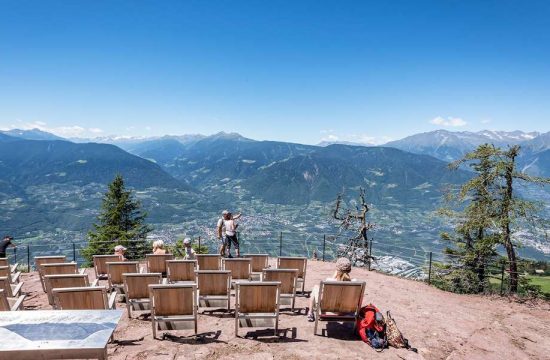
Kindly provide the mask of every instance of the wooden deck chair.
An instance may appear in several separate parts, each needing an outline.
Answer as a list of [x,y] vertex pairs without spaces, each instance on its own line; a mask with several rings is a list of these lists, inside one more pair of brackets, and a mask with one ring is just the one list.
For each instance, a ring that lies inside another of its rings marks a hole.
[[89,279],[87,274],[56,274],[54,275],[45,275],[44,278],[46,286],[48,296],[48,300],[50,305],[54,306],[54,302],[52,290],[54,288],[86,287],[91,286],[97,286],[98,281],[97,279],[90,285]]
[[107,267],[106,262],[114,262],[121,261],[119,255],[114,255],[93,255],[93,261],[95,274],[97,279],[103,279],[103,280],[108,278],[107,271]]
[[146,254],[147,266],[147,271],[150,273],[161,273],[164,277],[166,274],[166,261],[175,259],[173,254]]
[[15,298],[20,296],[23,283],[24,282],[20,282],[17,284],[12,284],[10,279],[11,278],[3,276],[5,277],[0,277],[0,289],[4,290],[7,297]]
[[251,259],[251,280],[260,280],[263,270],[269,267],[268,261],[270,256],[267,254],[246,254],[242,257]]
[[43,279],[42,266],[43,264],[52,263],[59,263],[66,262],[66,256],[36,256],[38,257],[34,257],[34,259],[35,267],[38,272],[40,279],[43,291],[45,292],[46,291],[45,284]]
[[156,340],[157,327],[160,330],[180,330],[189,328],[189,323],[193,323],[194,327],[194,333],[197,334],[198,306],[196,285],[192,283],[186,284],[181,283],[179,284],[171,284],[149,285],[151,297],[151,315],[153,336]]
[[19,282],[21,273],[20,271],[18,272],[12,272],[10,267],[8,266],[0,266],[0,277],[8,277],[12,280],[10,281],[15,284]]
[[199,270],[195,272],[199,296],[199,306],[208,308],[217,307],[226,307],[228,311],[230,309],[231,287],[231,272],[222,270]]
[[43,277],[47,275],[64,274],[81,274],[85,273],[85,269],[78,269],[78,265],[74,261],[69,263],[49,263],[41,265],[42,269]]
[[280,296],[280,282],[254,282],[242,281],[236,283],[235,318],[235,336],[238,336],[239,327],[274,327],[274,336],[278,335],[279,306]]
[[117,261],[115,262],[106,262],[107,267],[108,281],[108,288],[111,290],[115,290],[119,293],[124,293],[124,282],[123,273],[139,273],[139,262],[133,261]]
[[202,271],[203,270],[220,270],[221,268],[221,255],[213,254],[196,254],[196,257],[198,265],[198,269]]
[[321,281],[319,289],[319,296],[317,300],[315,319],[314,334],[317,335],[318,321],[353,321],[355,330],[355,322],[358,318],[364,294],[365,286],[365,282],[347,281]]
[[305,282],[307,266],[307,257],[277,257],[277,268],[282,269],[298,269],[297,278],[298,287],[302,288],[301,289],[301,293],[303,294],[305,289]]
[[9,259],[7,258],[0,258],[0,266],[10,266],[10,271],[13,273],[15,273],[17,270],[19,264],[17,263],[16,263],[12,265],[9,264]]
[[100,286],[95,287],[82,287],[60,288],[54,288],[52,291],[54,299],[55,308],[61,310],[110,310],[115,308],[116,293],[114,292],[108,296],[106,287]]
[[167,283],[188,282],[195,282],[195,271],[197,268],[197,260],[166,260],[167,272]]
[[150,302],[149,285],[154,284],[160,284],[162,281],[162,273],[125,273],[123,274],[128,317],[132,318],[132,310],[137,311],[150,310]]
[[251,276],[251,259],[247,258],[224,258],[222,261],[223,266],[223,270],[227,270],[231,271],[231,277],[233,282],[241,280],[250,280]]
[[25,297],[25,295],[20,295],[19,297],[15,298],[10,297],[6,296],[6,292],[2,289],[0,289],[0,311],[15,311],[22,310],[23,306],[23,302]]
[[298,269],[264,269],[262,276],[262,281],[277,281],[281,283],[280,294],[281,301],[280,302],[281,305],[291,305],[291,311],[294,311],[295,305],[296,294],[297,284],[297,277]]

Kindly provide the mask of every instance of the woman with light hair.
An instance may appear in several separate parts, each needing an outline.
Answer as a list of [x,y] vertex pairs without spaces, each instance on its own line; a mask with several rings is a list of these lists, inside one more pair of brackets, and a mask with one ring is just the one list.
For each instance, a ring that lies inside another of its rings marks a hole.
[[166,254],[166,250],[164,248],[164,242],[161,240],[157,240],[153,242],[153,254],[163,255]]

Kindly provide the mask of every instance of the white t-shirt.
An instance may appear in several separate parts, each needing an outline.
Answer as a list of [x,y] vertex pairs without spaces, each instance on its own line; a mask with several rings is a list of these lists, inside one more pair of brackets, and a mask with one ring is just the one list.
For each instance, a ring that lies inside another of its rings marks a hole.
[[235,220],[232,219],[228,220],[223,219],[219,219],[218,223],[218,227],[222,226],[222,235],[234,236],[236,233],[236,227]]
[[184,259],[187,260],[195,260],[195,251],[191,248],[187,248],[187,246],[184,250],[185,252]]

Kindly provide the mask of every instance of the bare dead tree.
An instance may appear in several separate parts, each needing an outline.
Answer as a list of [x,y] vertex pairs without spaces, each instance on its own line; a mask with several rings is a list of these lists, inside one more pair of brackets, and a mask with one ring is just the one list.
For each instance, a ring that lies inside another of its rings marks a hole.
[[374,228],[375,225],[367,221],[367,215],[369,208],[365,198],[365,192],[363,188],[360,188],[359,197],[360,203],[357,209],[343,208],[343,195],[342,193],[337,196],[335,207],[333,213],[333,218],[339,221],[340,234],[356,227],[357,235],[348,239],[344,245],[338,251],[338,256],[348,257],[354,265],[358,262],[362,262],[365,266],[373,257],[369,254],[369,244],[368,231]]

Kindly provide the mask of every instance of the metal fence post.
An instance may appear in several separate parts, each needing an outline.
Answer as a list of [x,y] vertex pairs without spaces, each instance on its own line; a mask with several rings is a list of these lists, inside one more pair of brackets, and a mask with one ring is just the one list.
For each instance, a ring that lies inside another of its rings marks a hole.
[[326,234],[323,234],[323,250],[322,261],[325,261],[325,257],[326,243]]
[[282,232],[280,232],[279,237],[280,242],[279,253],[280,258],[282,255]]
[[428,280],[428,284],[431,285],[431,278],[432,262],[432,252],[430,252],[429,255],[429,267]]
[[17,247],[15,247],[14,250],[14,263],[17,263]]
[[27,272],[30,272],[30,263],[31,265],[30,258],[30,244],[28,244],[27,247],[27,264],[28,262]]
[[76,246],[74,242],[72,243],[73,253],[73,261],[76,262]]
[[198,253],[200,254],[202,253],[201,244],[201,236],[199,236],[198,239]]
[[368,262],[368,271],[371,271],[372,253],[372,239],[373,238],[369,239],[369,244],[368,255],[369,253]]
[[501,278],[500,295],[502,296],[504,292],[504,282],[505,266],[506,265],[502,264],[501,273]]

